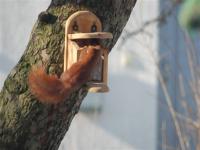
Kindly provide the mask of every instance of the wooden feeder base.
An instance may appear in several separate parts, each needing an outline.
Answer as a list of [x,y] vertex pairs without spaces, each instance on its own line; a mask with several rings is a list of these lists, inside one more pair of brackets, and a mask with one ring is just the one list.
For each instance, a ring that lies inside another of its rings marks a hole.
[[109,91],[109,87],[104,83],[90,83],[92,82],[88,83],[89,87],[89,91],[88,89],[89,92],[95,92],[93,93],[99,92],[103,93],[104,92],[108,92]]

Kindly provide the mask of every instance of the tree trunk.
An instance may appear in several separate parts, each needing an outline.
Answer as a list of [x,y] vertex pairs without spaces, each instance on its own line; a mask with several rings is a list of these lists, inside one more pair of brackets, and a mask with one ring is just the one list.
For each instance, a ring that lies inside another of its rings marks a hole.
[[84,86],[80,89],[72,94],[69,99],[57,105],[43,104],[38,101],[30,92],[27,82],[27,75],[31,68],[35,64],[46,64],[48,73],[55,73],[59,75],[62,73],[63,61],[64,39],[64,27],[66,19],[73,13],[79,10],[89,10],[95,13],[102,21],[104,31],[108,31],[113,33],[114,37],[112,41],[104,43],[106,47],[112,48],[116,42],[124,27],[135,4],[136,0],[57,0],[52,0],[52,1],[48,9],[40,14],[31,34],[30,40],[24,53],[17,65],[10,73],[7,78],[0,94],[0,150],[23,150],[27,149],[34,150],[53,150],[58,149],[60,143],[68,129],[71,122],[74,116],[78,111],[81,103],[87,93],[87,88]]

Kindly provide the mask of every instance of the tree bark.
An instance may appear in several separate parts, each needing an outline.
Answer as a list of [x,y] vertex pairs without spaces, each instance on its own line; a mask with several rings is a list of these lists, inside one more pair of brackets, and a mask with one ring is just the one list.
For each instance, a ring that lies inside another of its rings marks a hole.
[[87,93],[87,87],[85,86],[75,92],[66,100],[58,105],[42,104],[31,94],[27,82],[27,76],[31,68],[35,64],[46,64],[48,73],[55,73],[59,75],[62,73],[63,61],[64,39],[64,27],[66,19],[73,13],[79,10],[89,10],[95,13],[102,21],[104,31],[108,31],[113,33],[114,37],[112,41],[104,43],[106,47],[111,49],[116,42],[124,27],[135,4],[136,0],[60,0],[52,0],[52,1],[48,9],[40,14],[36,23],[33,28],[30,38],[30,40],[24,53],[17,65],[12,69],[5,82],[0,95],[0,150],[7,150],[53,150],[58,149],[60,143],[68,129],[73,118],[78,111],[81,103]]

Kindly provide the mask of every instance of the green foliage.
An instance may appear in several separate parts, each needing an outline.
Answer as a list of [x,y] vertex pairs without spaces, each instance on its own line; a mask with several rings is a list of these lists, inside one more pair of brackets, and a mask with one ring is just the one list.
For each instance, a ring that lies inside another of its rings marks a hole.
[[182,27],[183,27],[191,31],[192,30],[199,30],[200,28],[200,0],[186,0],[183,4],[182,8],[181,9],[179,17],[179,21]]

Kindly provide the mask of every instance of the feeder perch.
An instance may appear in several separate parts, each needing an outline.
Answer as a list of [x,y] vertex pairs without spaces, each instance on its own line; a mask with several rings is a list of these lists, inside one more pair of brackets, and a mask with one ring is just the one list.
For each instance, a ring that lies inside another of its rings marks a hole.
[[[91,12],[87,11],[78,11],[70,16],[66,22],[65,31],[65,41],[64,62],[64,71],[68,69],[75,63],[79,60],[80,53],[85,49],[81,48],[85,46],[92,45],[92,41],[98,42],[100,45],[101,40],[106,39],[112,39],[113,37],[111,33],[106,32],[102,32],[102,26],[101,22],[98,17]],[[109,90],[108,86],[107,86],[108,54],[108,50],[104,49],[101,54],[102,55],[98,61],[98,65],[97,66],[92,73],[91,79],[92,80],[87,83],[89,87],[89,92],[108,92]]]

